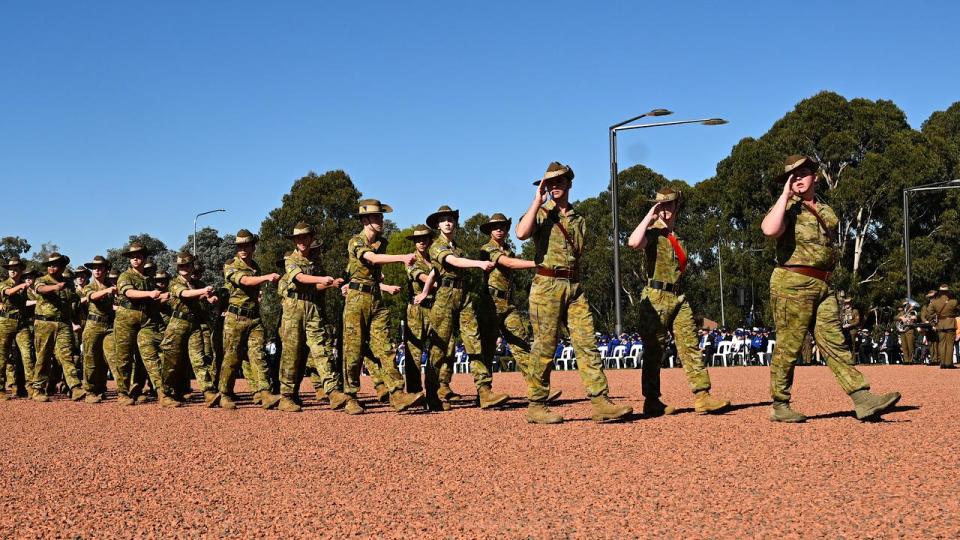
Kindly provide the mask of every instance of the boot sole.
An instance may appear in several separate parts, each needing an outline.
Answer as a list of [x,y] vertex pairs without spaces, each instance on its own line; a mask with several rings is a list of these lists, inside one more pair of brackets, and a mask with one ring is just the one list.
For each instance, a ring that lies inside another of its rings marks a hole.
[[884,403],[872,409],[866,414],[862,415],[858,414],[856,416],[858,420],[869,420],[878,417],[891,408],[903,397],[898,392]]
[[769,417],[770,421],[774,422],[785,423],[803,423],[807,421],[807,417],[791,418],[779,418],[771,414]]
[[480,409],[487,409],[499,406],[507,402],[510,398],[508,395],[503,398],[492,402],[486,403],[480,403]]
[[418,395],[416,399],[410,403],[404,406],[398,407],[400,408],[395,407],[396,412],[404,412],[415,406],[423,404],[424,400],[424,395]]
[[719,407],[708,409],[696,409],[695,407],[695,412],[699,414],[714,414],[721,413],[726,411],[730,408],[731,404],[730,402],[727,402]]
[[551,425],[563,423],[563,418],[558,419],[549,421],[540,421],[526,417],[525,418],[526,422],[528,423],[542,425]]
[[278,400],[274,401],[271,400],[270,402],[261,404],[261,407],[265,410],[270,410],[278,408],[280,402],[279,398]]
[[633,411],[630,407],[624,412],[618,415],[602,414],[595,414],[591,417],[593,421],[600,423],[608,423],[612,422],[621,421],[627,418]]

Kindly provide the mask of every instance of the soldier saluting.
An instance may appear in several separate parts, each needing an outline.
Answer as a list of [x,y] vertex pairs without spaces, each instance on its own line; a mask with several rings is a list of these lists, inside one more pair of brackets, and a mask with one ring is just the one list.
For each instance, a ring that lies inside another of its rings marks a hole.
[[901,398],[898,392],[876,395],[869,392],[869,385],[863,376],[853,365],[852,353],[845,343],[841,327],[838,301],[828,281],[838,261],[839,254],[834,236],[839,220],[830,207],[815,200],[818,162],[809,156],[793,155],[785,159],[784,172],[776,180],[785,182],[782,193],[762,222],[761,228],[765,236],[776,239],[776,258],[778,265],[771,275],[771,304],[778,340],[771,362],[771,392],[774,404],[769,419],[780,422],[804,422],[806,417],[790,408],[791,390],[796,359],[806,331],[812,329],[819,350],[840,385],[854,401],[856,417],[863,421],[888,411]]

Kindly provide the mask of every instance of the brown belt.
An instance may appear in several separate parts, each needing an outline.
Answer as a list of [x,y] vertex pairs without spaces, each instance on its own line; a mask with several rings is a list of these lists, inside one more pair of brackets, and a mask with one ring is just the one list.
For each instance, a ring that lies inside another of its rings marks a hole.
[[354,282],[349,282],[348,289],[358,291],[364,293],[372,294],[378,288],[375,284],[370,284]]
[[579,282],[579,274],[576,270],[570,269],[554,269],[538,266],[536,272],[539,275],[559,279],[564,279],[573,282]]
[[801,266],[793,265],[787,266],[786,265],[777,267],[782,269],[826,282],[830,279],[832,272],[831,272],[808,266]]
[[227,307],[227,312],[242,317],[251,319],[255,319],[260,317],[259,310],[258,308],[244,308],[236,306],[231,305]]

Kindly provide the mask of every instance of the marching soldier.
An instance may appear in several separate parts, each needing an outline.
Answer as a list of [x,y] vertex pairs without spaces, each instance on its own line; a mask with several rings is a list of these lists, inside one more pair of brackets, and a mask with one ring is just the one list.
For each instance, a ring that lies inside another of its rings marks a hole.
[[235,408],[233,397],[234,386],[243,365],[244,351],[250,368],[243,373],[251,390],[259,395],[260,405],[266,409],[277,407],[281,397],[271,392],[269,369],[264,356],[263,338],[264,330],[260,314],[260,286],[266,283],[277,283],[280,279],[279,273],[262,274],[254,258],[257,239],[249,230],[241,229],[235,237],[236,256],[225,263],[224,268],[225,286],[228,292],[228,304],[224,322],[223,342],[224,354],[219,383],[222,408]]
[[569,202],[569,194],[575,172],[568,166],[553,161],[542,178],[533,184],[537,186],[532,202],[515,229],[519,240],[532,238],[536,251],[535,261],[537,266],[529,297],[534,343],[528,381],[529,402],[526,418],[528,422],[549,424],[563,422],[563,417],[545,406],[550,393],[550,375],[553,365],[553,359],[561,328],[566,325],[577,359],[577,367],[586,391],[592,402],[592,418],[596,421],[620,420],[632,412],[632,407],[614,404],[608,397],[609,389],[597,348],[592,314],[580,280],[580,260],[583,253],[586,221]]
[[929,321],[932,325],[936,335],[936,341],[931,347],[931,364],[936,361],[941,369],[955,369],[953,362],[954,343],[958,340],[956,332],[956,320],[958,313],[958,301],[947,284],[941,284],[936,295],[930,302],[928,310]]
[[695,396],[695,411],[699,413],[718,413],[729,407],[730,402],[714,398],[710,393],[711,383],[709,375],[697,346],[696,327],[691,306],[682,292],[681,280],[687,265],[687,255],[675,233],[674,226],[681,202],[681,192],[665,187],[657,193],[650,210],[629,237],[628,244],[633,249],[644,250],[648,280],[643,290],[639,307],[640,315],[639,329],[646,348],[642,370],[643,413],[648,416],[672,415],[676,410],[660,401],[660,368],[671,332],[688,382]]
[[841,326],[838,302],[828,282],[839,258],[835,237],[838,219],[830,207],[815,200],[818,162],[807,156],[792,155],[785,160],[784,172],[777,180],[785,182],[782,193],[761,224],[762,231],[768,237],[776,239],[776,258],[779,265],[771,275],[771,303],[778,339],[771,363],[771,392],[774,403],[769,419],[780,422],[804,422],[806,417],[790,408],[791,392],[796,358],[806,331],[812,327],[819,351],[841,386],[854,402],[856,418],[866,420],[881,415],[895,405],[901,396],[896,392],[880,395],[870,394],[868,382],[854,366],[852,352],[845,344]]
[[386,241],[381,238],[384,214],[392,211],[391,207],[374,199],[360,200],[358,214],[363,230],[348,241],[348,258],[347,269],[349,280],[343,315],[344,392],[350,397],[344,409],[349,413],[360,413],[364,409],[355,398],[359,389],[361,366],[365,357],[371,361],[390,394],[389,402],[397,412],[402,412],[422,402],[423,395],[404,392],[404,378],[396,368],[395,360],[396,352],[389,338],[390,314],[382,299],[382,293],[396,294],[401,287],[382,283],[382,265],[396,263],[411,265],[415,259],[415,254],[386,255]]
[[34,324],[34,346],[36,354],[33,382],[35,401],[48,402],[47,387],[54,358],[60,365],[70,392],[70,398],[75,401],[82,399],[86,394],[81,385],[73,354],[74,332],[72,325],[74,321],[73,306],[71,302],[72,284],[65,280],[63,274],[70,258],[54,252],[42,263],[47,268],[47,274],[37,279],[32,286],[38,296]]
[[339,287],[344,281],[340,278],[313,274],[316,270],[311,251],[314,237],[313,227],[303,222],[298,222],[291,233],[284,236],[293,241],[296,247],[284,260],[285,273],[278,282],[278,293],[281,297],[283,310],[280,329],[282,348],[280,364],[280,381],[281,399],[278,409],[285,412],[301,412],[302,408],[299,402],[299,387],[305,371],[306,359],[302,351],[307,350],[324,382],[324,389],[329,397],[331,410],[344,407],[349,400],[348,396],[339,390],[342,376],[336,365],[334,341],[327,328],[323,306],[323,293],[326,289]]
[[918,315],[911,303],[914,301],[908,299],[901,304],[897,317],[897,326],[901,348],[902,360],[903,364],[912,364],[915,351],[916,332],[916,327]]
[[133,406],[143,388],[146,376],[135,373],[135,355],[138,351],[147,372],[154,377],[153,382],[156,388],[160,383],[159,354],[156,342],[157,323],[150,317],[149,310],[155,309],[163,293],[155,288],[145,273],[145,263],[150,251],[135,241],[121,254],[130,260],[130,267],[120,275],[117,281],[119,305],[114,322],[114,336],[117,373],[114,374],[117,384],[118,404],[122,406]]
[[83,357],[84,367],[83,371],[84,387],[87,393],[85,399],[86,403],[100,403],[104,398],[107,388],[107,369],[116,370],[113,355],[113,349],[105,346],[107,335],[112,333],[114,314],[113,304],[116,287],[110,283],[107,274],[110,264],[108,260],[98,254],[92,261],[85,263],[84,267],[92,271],[92,280],[82,289],[81,293],[87,307],[87,313],[83,333]]
[[[422,292],[432,268],[429,252],[429,247],[434,236],[433,230],[424,225],[417,225],[407,239],[413,241],[415,246],[415,258],[413,264],[407,267],[409,302],[406,309],[404,340],[406,359],[404,366],[407,392],[419,392],[423,390],[421,357],[428,347],[430,311],[435,300],[435,288],[427,293],[423,301],[418,305],[414,303],[414,298]],[[449,404],[444,401],[448,409]]]
[[431,291],[434,283],[438,283],[433,306],[431,310],[429,363],[425,381],[427,404],[431,410],[445,410],[449,408],[444,402],[455,397],[448,390],[444,400],[441,393],[449,388],[455,351],[453,337],[454,329],[458,327],[460,338],[470,359],[471,370],[477,389],[479,405],[482,410],[500,405],[509,400],[509,396],[492,391],[492,350],[484,351],[481,345],[479,323],[472,299],[464,288],[464,270],[477,267],[485,272],[494,269],[495,263],[466,258],[454,239],[460,212],[444,205],[426,219],[427,226],[440,232],[434,240],[429,250],[433,268],[421,292],[415,299],[415,303],[420,304]]
[[[30,360],[32,359],[31,334],[27,325],[27,307],[29,282],[24,279],[25,263],[18,257],[13,257],[1,266],[7,270],[8,277],[0,283],[0,400],[7,400],[6,387],[8,373],[13,376],[14,386],[20,387],[29,384],[32,379],[33,364]],[[16,380],[18,375],[18,366],[13,365],[14,360],[13,351],[14,346],[18,347],[25,375],[25,382]],[[14,395],[22,392],[24,388],[15,388]]]

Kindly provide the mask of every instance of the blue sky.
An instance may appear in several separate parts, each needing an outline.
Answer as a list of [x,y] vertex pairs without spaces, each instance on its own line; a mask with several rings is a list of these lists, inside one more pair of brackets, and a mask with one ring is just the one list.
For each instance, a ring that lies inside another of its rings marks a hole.
[[296,179],[311,170],[345,169],[363,193],[394,205],[393,219],[402,226],[420,222],[441,203],[459,207],[462,215],[500,211],[516,218],[532,197],[531,183],[552,159],[572,164],[576,172],[574,197],[594,196],[608,185],[607,126],[655,107],[672,108],[675,119],[722,116],[732,123],[717,127],[683,126],[626,133],[621,136],[620,168],[640,162],[670,177],[696,182],[713,175],[716,165],[742,137],[759,136],[802,99],[826,88],[850,97],[894,100],[916,128],[932,113],[960,99],[956,26],[960,10],[953,2],[392,2],[28,2],[0,1],[0,183],[5,203],[0,234],[25,236],[36,247],[51,240],[77,260],[123,244],[130,233],[150,232],[175,249],[187,239],[195,213],[222,206],[229,212],[201,218],[201,223],[231,233],[242,227],[255,229]]

